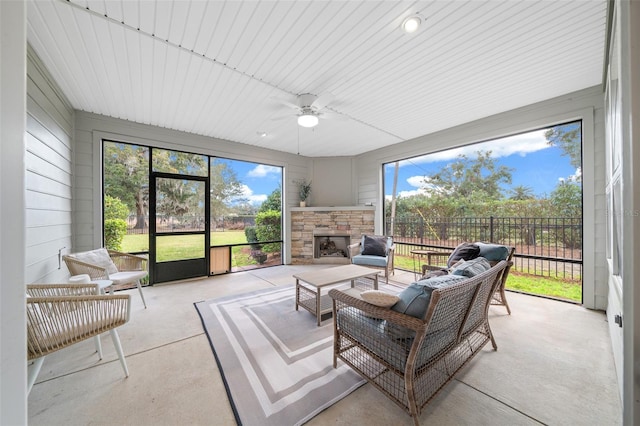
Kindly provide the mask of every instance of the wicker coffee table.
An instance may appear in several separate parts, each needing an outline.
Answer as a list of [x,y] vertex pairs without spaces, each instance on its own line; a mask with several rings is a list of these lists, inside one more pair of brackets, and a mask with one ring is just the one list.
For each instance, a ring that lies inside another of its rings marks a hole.
[[374,290],[378,290],[378,275],[380,270],[351,264],[342,266],[300,273],[292,276],[296,279],[296,302],[295,309],[301,306],[317,317],[317,326],[321,325],[321,315],[332,311],[331,299],[327,295],[321,296],[322,287],[328,286],[344,282],[351,281],[351,287],[356,286],[356,280],[360,278],[367,278],[363,281],[371,282]]

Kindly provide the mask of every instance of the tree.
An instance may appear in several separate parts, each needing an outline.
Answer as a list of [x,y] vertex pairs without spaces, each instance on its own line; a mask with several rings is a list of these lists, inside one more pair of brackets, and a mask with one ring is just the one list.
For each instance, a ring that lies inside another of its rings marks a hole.
[[559,217],[582,217],[582,189],[580,184],[578,183],[567,181],[561,181],[550,195],[551,205],[554,213]]
[[121,143],[106,142],[104,146],[104,190],[106,194],[119,199],[126,204],[130,212],[135,212],[137,219],[135,228],[140,229],[144,228],[148,207],[148,190],[149,148]]
[[547,130],[544,135],[547,140],[548,145],[553,146],[557,146],[563,151],[563,155],[569,157],[570,163],[574,168],[578,169],[582,167],[581,134],[581,124],[577,122],[555,126]]
[[274,189],[270,195],[267,198],[261,205],[258,211],[263,212],[272,210],[281,212],[282,197],[281,196],[281,188],[279,185],[278,188]]
[[470,159],[464,154],[459,155],[457,160],[443,168],[438,172],[425,178],[423,189],[433,197],[454,197],[463,202],[495,200],[502,198],[501,184],[510,184],[512,179],[511,169],[505,166],[497,166],[494,158],[491,157],[491,151],[477,151],[476,159]]
[[244,192],[244,186],[238,180],[234,170],[229,167],[228,164],[222,161],[213,161],[210,168],[210,192],[211,218],[220,219],[232,209],[228,203],[232,200],[237,203],[244,201],[240,197]]
[[524,200],[535,199],[532,188],[522,185],[518,185],[512,188],[508,191],[511,193],[510,199],[520,201]]

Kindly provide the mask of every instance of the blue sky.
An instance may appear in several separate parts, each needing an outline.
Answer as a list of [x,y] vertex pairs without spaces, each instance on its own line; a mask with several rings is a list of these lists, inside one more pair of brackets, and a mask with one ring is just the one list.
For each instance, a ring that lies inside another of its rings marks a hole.
[[[569,179],[578,172],[570,164],[569,158],[563,155],[562,150],[554,146],[549,146],[544,136],[544,129],[482,143],[470,145],[401,161],[399,171],[398,190],[399,195],[404,197],[419,193],[424,177],[435,173],[457,159],[459,154],[465,154],[472,159],[478,150],[490,150],[498,165],[504,165],[513,169],[511,187],[522,185],[531,188],[536,196],[549,195],[561,179]],[[243,186],[243,198],[248,199],[251,204],[258,206],[282,183],[282,169],[278,167],[248,162],[217,158],[216,162],[225,162],[236,172],[236,176]],[[385,190],[387,197],[391,196],[394,162],[385,166]],[[504,188],[507,197],[509,188]]]
[[[539,196],[549,195],[561,179],[569,179],[577,173],[576,169],[570,165],[569,157],[562,155],[564,151],[554,146],[549,146],[544,135],[545,129],[517,135],[422,156],[400,162],[397,193],[404,197],[420,193],[420,187],[425,177],[434,174],[457,159],[458,155],[465,154],[469,158],[474,158],[479,150],[491,150],[497,165],[503,165],[513,169],[512,174],[512,184],[505,191],[505,195],[509,196],[508,189],[515,186],[521,185],[531,188],[534,195]],[[385,165],[385,194],[389,199],[393,186],[393,175],[394,163]]]
[[215,162],[222,163],[227,163],[231,169],[235,171],[237,179],[242,183],[243,189],[243,195],[240,197],[246,199],[253,205],[258,206],[267,199],[268,195],[281,185],[282,179],[282,168],[280,167],[266,165],[242,161],[216,158]]

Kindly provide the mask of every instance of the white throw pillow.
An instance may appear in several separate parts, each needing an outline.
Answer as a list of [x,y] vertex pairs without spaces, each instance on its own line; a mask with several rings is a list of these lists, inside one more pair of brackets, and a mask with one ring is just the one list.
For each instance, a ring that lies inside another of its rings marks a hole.
[[362,299],[369,303],[382,307],[390,307],[394,305],[399,299],[397,295],[386,293],[382,291],[378,290],[368,290],[361,293]]

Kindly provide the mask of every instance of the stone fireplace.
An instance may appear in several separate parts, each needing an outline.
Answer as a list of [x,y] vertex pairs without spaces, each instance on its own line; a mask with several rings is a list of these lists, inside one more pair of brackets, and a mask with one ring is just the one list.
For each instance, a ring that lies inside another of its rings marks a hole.
[[359,240],[362,234],[372,234],[374,230],[374,219],[375,207],[365,206],[349,206],[345,207],[323,207],[291,208],[291,264],[309,264],[313,263],[332,264],[350,264],[348,245]]

